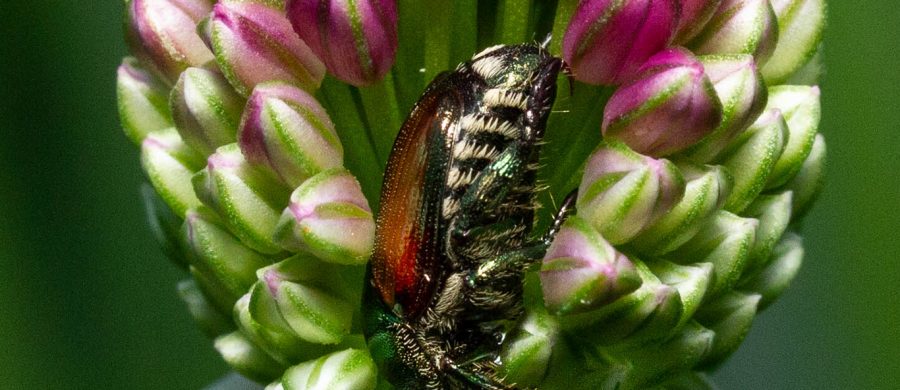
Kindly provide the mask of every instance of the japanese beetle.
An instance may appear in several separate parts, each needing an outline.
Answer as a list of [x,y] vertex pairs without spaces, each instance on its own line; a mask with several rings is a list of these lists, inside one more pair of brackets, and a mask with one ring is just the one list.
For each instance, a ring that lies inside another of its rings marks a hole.
[[389,157],[377,222],[376,244],[368,272],[369,283],[364,300],[364,328],[370,348],[382,376],[399,389],[434,389],[457,388],[509,389],[496,372],[497,351],[506,332],[522,313],[523,278],[526,268],[542,258],[552,236],[573,202],[571,195],[564,204],[550,232],[537,239],[531,238],[535,207],[536,175],[541,141],[556,92],[556,79],[565,64],[538,45],[524,45],[490,47],[450,72],[442,73],[430,84],[403,125]]

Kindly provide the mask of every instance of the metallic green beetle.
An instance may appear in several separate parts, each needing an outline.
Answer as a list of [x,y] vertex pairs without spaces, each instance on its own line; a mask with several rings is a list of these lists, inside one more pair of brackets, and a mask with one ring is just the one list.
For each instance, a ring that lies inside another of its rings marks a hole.
[[509,389],[496,372],[497,350],[507,330],[522,313],[522,281],[526,268],[542,258],[549,242],[573,202],[574,196],[568,197],[550,231],[538,239],[530,239],[534,217],[537,167],[541,142],[548,117],[555,98],[557,76],[564,68],[563,62],[538,45],[498,46],[486,49],[452,71],[440,75],[430,84],[402,127],[389,158],[378,219],[375,250],[368,274],[371,285],[364,299],[365,333],[381,375],[399,389],[435,389],[458,388]]

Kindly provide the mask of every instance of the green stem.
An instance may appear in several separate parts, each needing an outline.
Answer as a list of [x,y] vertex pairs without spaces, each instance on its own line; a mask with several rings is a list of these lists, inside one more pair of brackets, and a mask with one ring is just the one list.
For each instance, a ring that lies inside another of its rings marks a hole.
[[578,5],[579,1],[577,0],[558,0],[557,9],[555,15],[555,19],[552,32],[552,39],[549,50],[553,54],[559,56],[562,52],[562,44],[566,29]]
[[326,107],[342,142],[345,157],[344,162],[346,167],[357,177],[373,211],[378,210],[382,173],[372,140],[367,130],[360,112],[358,111],[350,86],[328,76],[324,81],[320,90],[320,100]]
[[549,191],[542,192],[541,203],[547,206],[540,210],[539,217],[542,225],[548,221],[556,211],[554,207],[573,189],[580,183],[583,162],[599,143],[601,139],[601,125],[603,110],[603,104],[611,91],[603,88],[577,83],[571,91],[567,79],[559,83],[557,102],[549,119],[544,139],[546,144],[542,153],[542,167],[539,173],[539,181],[549,186]]
[[429,17],[425,27],[425,35],[424,66],[425,70],[423,87],[432,80],[438,74],[448,69],[450,62],[450,52],[451,34],[448,34],[451,30],[453,26],[453,12],[447,12],[454,8],[448,5],[450,0],[429,2],[429,7],[433,7],[428,14]]
[[478,29],[478,7],[477,0],[456,0],[453,18],[453,36],[450,60],[452,64],[465,61],[472,57],[478,49],[477,45]]
[[500,0],[497,13],[499,28],[496,35],[495,34],[497,43],[510,44],[522,43],[533,38],[528,36],[530,21],[530,14],[533,0]]
[[359,88],[360,97],[375,150],[379,167],[384,168],[395,138],[401,125],[399,109],[392,74],[388,73],[383,80],[371,86]]
[[417,100],[422,91],[423,75],[420,70],[424,65],[424,41],[422,37],[424,15],[423,10],[426,2],[419,0],[398,0],[399,23],[398,27],[399,43],[396,62],[393,68],[394,77],[399,107],[403,113],[408,112]]

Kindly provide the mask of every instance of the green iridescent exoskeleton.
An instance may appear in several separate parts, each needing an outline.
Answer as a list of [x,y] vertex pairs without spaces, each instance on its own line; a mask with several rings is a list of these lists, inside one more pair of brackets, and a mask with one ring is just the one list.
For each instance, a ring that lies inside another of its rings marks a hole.
[[496,372],[497,351],[505,333],[521,315],[524,270],[542,258],[551,238],[573,203],[573,196],[563,205],[552,229],[539,238],[532,238],[539,149],[548,117],[555,98],[557,77],[564,68],[563,62],[538,45],[500,46],[486,49],[455,70],[438,76],[429,86],[402,127],[391,152],[382,193],[382,207],[377,219],[376,245],[369,273],[370,286],[364,299],[365,330],[371,351],[384,379],[401,389],[446,388],[512,389]]

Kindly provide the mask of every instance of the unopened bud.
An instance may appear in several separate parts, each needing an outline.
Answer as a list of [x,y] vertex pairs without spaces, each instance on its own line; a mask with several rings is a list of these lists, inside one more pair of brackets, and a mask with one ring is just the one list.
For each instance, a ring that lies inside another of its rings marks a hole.
[[314,360],[302,363],[288,369],[284,374],[281,380],[281,384],[285,390],[312,390],[345,389],[372,390],[376,387],[378,376],[375,364],[367,350],[361,349],[348,349],[343,351],[332,353]]
[[178,283],[178,293],[182,300],[186,305],[190,314],[201,330],[207,337],[214,338],[220,335],[230,332],[234,330],[234,326],[231,318],[216,309],[206,298],[194,280],[188,279]]
[[283,372],[285,367],[276,361],[245,337],[240,331],[238,331],[222,336],[215,340],[215,347],[222,356],[226,363],[238,372],[251,379],[261,382],[267,382],[279,377]]
[[724,0],[703,31],[688,45],[699,54],[751,54],[760,66],[766,63],[773,53],[780,35],[775,14],[768,0]]
[[782,185],[792,178],[800,169],[812,149],[821,116],[820,91],[818,87],[798,86],[778,86],[770,88],[770,95],[768,109],[778,109],[782,114],[787,124],[788,134],[784,148],[770,175],[766,188],[774,188]]
[[174,126],[168,106],[168,88],[151,74],[142,68],[139,62],[134,58],[126,57],[118,68],[117,77],[117,94],[118,108],[121,124],[126,135],[132,142],[139,145],[148,134],[166,129]]
[[214,6],[212,21],[212,41],[218,64],[237,91],[246,96],[250,93],[257,84],[270,81],[281,81],[290,83],[313,93],[319,86],[324,76],[325,67],[310,49],[296,34],[282,11],[264,5],[251,2],[220,2]]
[[782,189],[793,192],[792,218],[799,218],[806,214],[820,193],[824,185],[826,150],[826,146],[824,138],[821,134],[817,134],[811,151],[809,155],[802,165],[798,173]]
[[761,297],[757,294],[746,294],[735,292],[730,292],[721,297],[704,305],[696,315],[697,321],[705,327],[715,332],[715,338],[711,349],[700,364],[705,367],[711,367],[723,361],[738,348],[748,333],[757,312],[757,308]]
[[680,264],[709,263],[713,264],[713,278],[707,289],[707,297],[714,296],[733,287],[740,277],[746,266],[750,251],[753,246],[759,223],[756,219],[740,217],[725,211],[719,211],[712,220],[708,222],[700,232],[680,249],[672,253],[669,258]]
[[657,256],[665,254],[675,250],[694,236],[702,227],[709,217],[722,207],[732,186],[733,180],[726,170],[719,166],[707,166],[702,168],[685,165],[681,170],[684,174],[687,181],[684,197],[675,206],[633,240],[631,245],[641,253]]
[[595,309],[637,289],[641,283],[633,264],[622,254],[617,251],[587,222],[577,216],[572,216],[565,223],[548,249],[540,269],[540,277],[545,305],[550,312],[559,315],[575,313]]
[[178,217],[183,217],[188,209],[199,206],[200,202],[197,198],[191,185],[191,178],[195,172],[202,168],[202,157],[185,144],[173,127],[161,132],[148,135],[142,143],[141,158],[142,167],[152,185],[160,196]]
[[604,137],[621,140],[637,152],[657,157],[671,154],[690,147],[716,128],[722,120],[722,106],[711,81],[705,74],[703,65],[688,51],[678,48],[671,48],[651,57],[640,69],[636,78],[618,89],[610,98],[605,108],[602,129]]
[[789,232],[774,249],[768,263],[758,272],[743,281],[739,287],[740,291],[747,291],[762,295],[758,310],[763,310],[775,301],[787,288],[798,272],[802,263],[804,252],[801,237]]
[[780,37],[771,60],[762,68],[762,72],[769,84],[777,84],[787,79],[811,59],[819,47],[823,37],[824,28],[826,23],[826,0],[770,0],[776,16],[780,33]]
[[246,245],[255,250],[267,254],[275,254],[283,250],[273,242],[273,235],[281,212],[287,204],[288,189],[265,172],[255,169],[246,162],[236,144],[230,144],[219,148],[209,157],[207,167],[194,176],[193,183],[197,195],[203,202],[221,215],[231,231]]
[[611,243],[615,245],[627,242],[674,207],[681,199],[684,193],[684,180],[678,169],[669,160],[657,159],[637,154],[622,143],[603,143],[588,160],[578,194],[579,198],[577,202],[579,215],[589,222]]
[[674,43],[681,45],[685,44],[701,32],[704,27],[714,15],[722,0],[681,0],[681,13]]
[[265,167],[276,173],[290,188],[295,188],[312,176],[324,170],[341,166],[343,159],[343,148],[332,123],[324,108],[309,93],[285,83],[269,83],[258,86],[250,96],[240,125],[239,142],[243,153],[250,163]]
[[704,163],[714,160],[729,144],[735,137],[745,130],[759,117],[766,105],[768,92],[762,78],[751,55],[736,55],[705,56],[700,58],[709,77],[723,106],[723,115],[721,123],[708,135],[686,152],[693,162]]
[[563,57],[572,68],[575,78],[586,83],[612,85],[621,83],[630,79],[645,61],[670,43],[678,23],[679,6],[675,0],[628,0],[622,1],[600,0],[589,0],[580,2],[567,28],[563,43]]
[[172,92],[170,103],[173,118],[179,133],[187,144],[206,157],[212,154],[218,147],[235,142],[237,129],[245,100],[238,96],[220,73],[202,68],[188,68],[181,75]]
[[199,66],[213,60],[213,55],[205,45],[196,31],[196,26],[199,21],[208,15],[211,10],[211,3],[206,0],[129,0],[126,4],[126,38],[133,54],[144,63],[153,67],[155,71],[169,83],[174,83],[182,71],[191,66]]
[[788,134],[788,130],[784,118],[779,110],[768,110],[746,131],[737,138],[724,153],[721,162],[734,178],[734,185],[725,205],[725,209],[737,213],[743,211],[761,192],[765,187],[771,173],[783,150]]
[[275,232],[275,240],[286,249],[292,251],[306,251],[325,261],[341,264],[363,264],[367,262],[373,248],[375,225],[371,210],[358,182],[351,173],[341,168],[337,168],[323,172],[309,179],[293,192],[289,206],[284,210]]
[[286,4],[287,15],[299,36],[325,64],[329,72],[339,79],[355,86],[369,85],[380,80],[390,69],[394,62],[398,44],[397,31],[397,8],[395,0],[361,0],[351,1],[289,0]]
[[262,255],[247,248],[233,235],[229,232],[221,221],[210,211],[201,207],[200,209],[187,211],[184,227],[184,235],[192,252],[190,262],[197,270],[211,279],[232,297],[232,303],[245,293],[255,282],[257,269],[268,265],[272,262]]

